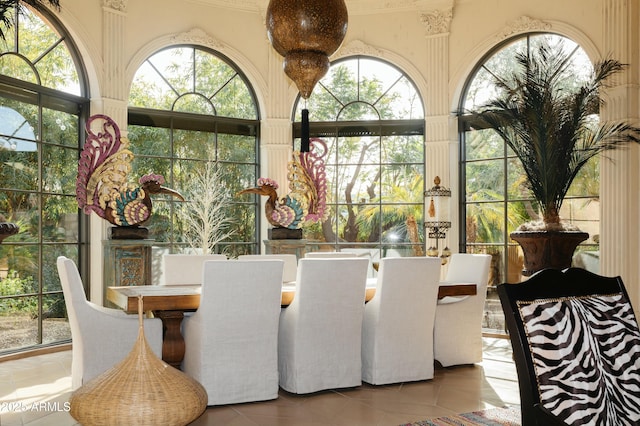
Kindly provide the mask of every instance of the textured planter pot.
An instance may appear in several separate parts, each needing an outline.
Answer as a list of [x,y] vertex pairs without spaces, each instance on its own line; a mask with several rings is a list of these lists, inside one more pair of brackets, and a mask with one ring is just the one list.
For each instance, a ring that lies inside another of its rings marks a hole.
[[521,245],[524,255],[524,268],[522,272],[523,276],[529,276],[538,271],[549,268],[554,269],[565,269],[571,266],[573,254],[577,246],[588,238],[589,234],[584,232],[566,231],[527,231],[525,232],[517,231],[510,234],[511,238]]

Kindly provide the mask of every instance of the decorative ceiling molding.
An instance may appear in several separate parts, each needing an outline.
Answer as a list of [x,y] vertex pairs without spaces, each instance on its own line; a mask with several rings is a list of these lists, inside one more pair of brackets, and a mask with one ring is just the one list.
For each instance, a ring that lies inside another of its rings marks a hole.
[[341,47],[338,51],[338,56],[342,57],[358,55],[372,56],[375,57],[382,57],[383,55],[381,50],[362,41],[362,40],[357,39],[351,41],[345,45]]
[[498,33],[497,38],[503,40],[516,34],[534,31],[548,31],[553,27],[549,23],[539,20],[531,18],[528,16],[524,15],[514,20],[509,22],[505,28],[500,32]]
[[[424,10],[439,6],[445,1],[450,2],[452,0],[345,0],[349,14],[358,14],[387,13],[400,11],[417,10]],[[255,12],[263,14],[267,7],[270,0],[182,0],[189,2],[209,5],[211,6],[236,10]]]
[[425,27],[427,36],[449,33],[451,21],[453,17],[453,9],[450,8],[445,10],[435,10],[430,12],[422,13],[420,18]]
[[127,6],[128,0],[104,0],[103,2],[103,6],[109,8],[122,12],[125,12]]
[[226,45],[216,38],[210,35],[202,29],[198,28],[194,28],[186,32],[176,34],[171,37],[171,41],[176,44],[184,43],[201,45],[210,47],[217,50],[222,50]]

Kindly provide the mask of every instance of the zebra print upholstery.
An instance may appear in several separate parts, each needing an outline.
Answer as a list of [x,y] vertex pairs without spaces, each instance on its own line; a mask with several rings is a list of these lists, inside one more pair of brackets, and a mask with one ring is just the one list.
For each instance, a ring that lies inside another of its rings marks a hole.
[[515,285],[503,284],[498,289],[510,333],[521,391],[522,425],[564,424],[569,425],[640,425],[640,331],[624,286],[619,278],[605,278],[580,269],[573,268],[565,271],[549,270],[539,272],[523,283]]

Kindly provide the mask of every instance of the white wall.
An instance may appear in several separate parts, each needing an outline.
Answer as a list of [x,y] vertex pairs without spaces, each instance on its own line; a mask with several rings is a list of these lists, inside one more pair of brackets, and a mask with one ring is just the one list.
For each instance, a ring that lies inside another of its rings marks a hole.
[[[440,175],[445,185],[451,187],[457,197],[457,127],[451,112],[456,108],[464,82],[482,56],[506,38],[529,31],[552,31],[568,36],[580,43],[593,60],[609,54],[631,64],[630,71],[612,92],[613,105],[604,113],[610,117],[638,117],[638,9],[638,0],[423,0],[346,0],[350,16],[346,39],[334,58],[359,53],[382,57],[403,69],[414,81],[423,96],[426,109],[427,146],[426,177]],[[57,15],[73,36],[83,55],[90,77],[93,113],[105,112],[122,124],[126,119],[126,99],[133,74],[143,60],[158,49],[178,43],[196,43],[216,49],[234,61],[247,75],[258,96],[262,126],[263,174],[284,181],[290,153],[290,117],[297,91],[282,70],[282,60],[269,44],[264,23],[267,0],[104,0],[61,0],[62,9]],[[604,196],[602,216],[603,275],[622,275],[637,306],[639,269],[637,241],[640,233],[635,225],[638,215],[638,149],[630,149],[614,164],[605,161],[601,185]],[[100,248],[92,249],[92,276],[96,285],[102,275]],[[92,226],[92,239],[97,245],[103,235],[100,226]],[[451,232],[448,246],[456,246],[457,232]]]

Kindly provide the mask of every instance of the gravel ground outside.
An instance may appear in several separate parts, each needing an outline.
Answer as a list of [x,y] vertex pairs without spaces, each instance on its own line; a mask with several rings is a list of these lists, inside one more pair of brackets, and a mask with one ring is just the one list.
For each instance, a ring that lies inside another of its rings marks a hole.
[[[4,351],[14,350],[39,344],[38,337],[38,318],[35,319],[28,315],[17,315],[4,315],[0,316],[0,354]],[[71,333],[67,319],[57,318],[50,318],[43,321],[43,343],[49,343],[66,340],[71,339]]]

